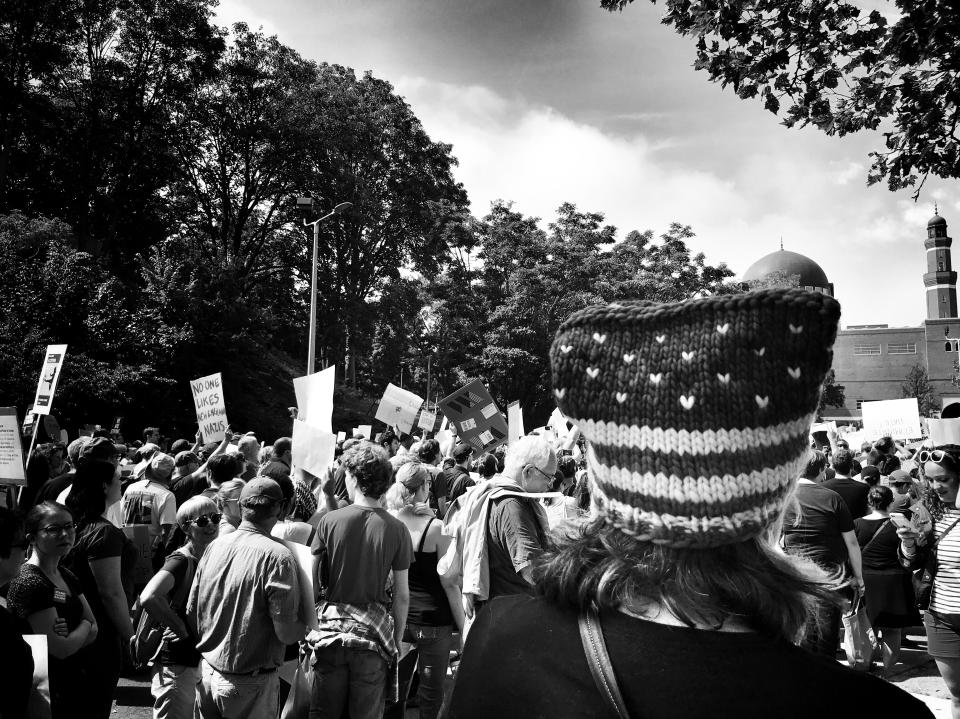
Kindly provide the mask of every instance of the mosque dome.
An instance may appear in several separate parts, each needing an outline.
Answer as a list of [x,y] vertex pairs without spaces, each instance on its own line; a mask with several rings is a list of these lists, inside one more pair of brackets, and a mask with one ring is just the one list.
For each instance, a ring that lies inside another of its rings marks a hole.
[[927,227],[942,226],[946,226],[946,221],[943,217],[936,214],[927,222]]
[[819,289],[831,288],[832,295],[832,286],[822,268],[816,262],[801,254],[781,249],[765,256],[755,262],[747,269],[742,278],[743,283],[760,280],[774,273],[782,272],[786,277],[799,276],[798,287],[811,287]]

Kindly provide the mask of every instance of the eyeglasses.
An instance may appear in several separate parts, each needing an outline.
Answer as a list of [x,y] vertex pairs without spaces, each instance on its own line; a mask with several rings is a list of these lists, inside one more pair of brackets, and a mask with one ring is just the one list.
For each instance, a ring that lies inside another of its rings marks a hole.
[[64,532],[69,533],[75,532],[76,528],[76,524],[72,522],[61,525],[49,525],[41,528],[40,531],[46,534],[53,535],[59,534]]
[[526,466],[528,466],[534,469],[549,481],[551,482],[556,478],[552,475],[550,475],[545,472],[534,465],[531,464]]
[[221,521],[222,513],[216,513],[209,515],[202,515],[190,521],[197,526],[202,528],[208,526],[209,523],[217,524]]
[[940,464],[946,458],[950,464],[955,464],[956,462],[953,456],[942,450],[922,450],[917,455],[918,460],[922,463],[925,463],[929,461]]

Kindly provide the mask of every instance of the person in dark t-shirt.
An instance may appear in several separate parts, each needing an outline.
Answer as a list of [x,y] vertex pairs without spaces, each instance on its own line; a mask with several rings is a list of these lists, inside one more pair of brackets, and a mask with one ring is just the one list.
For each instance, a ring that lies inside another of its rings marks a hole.
[[[805,556],[831,572],[851,575],[853,583],[862,590],[863,580],[860,550],[849,509],[840,495],[823,484],[817,484],[816,480],[825,468],[825,456],[819,452],[813,452],[797,485],[794,504],[784,512],[783,528],[784,544],[787,552]],[[820,608],[816,626],[802,642],[802,646],[830,657],[834,656],[839,642],[840,610],[835,604],[823,604]]]
[[[312,546],[314,557],[314,575],[327,592],[320,609],[320,639],[314,642],[315,670],[310,712],[339,717],[348,705],[350,716],[380,716],[383,710],[388,665],[396,660],[407,617],[409,602],[408,572],[413,551],[410,535],[404,525],[383,508],[380,501],[392,482],[393,471],[385,451],[368,441],[346,450],[342,456],[346,486],[353,504],[324,514],[319,523]],[[392,603],[386,589],[388,577],[392,577]]]
[[849,450],[840,449],[834,454],[832,464],[836,474],[835,478],[822,482],[824,486],[834,491],[842,497],[850,512],[852,519],[856,519],[864,516],[868,513],[867,500],[869,485],[864,482],[860,482],[851,478],[853,455]]
[[453,450],[453,459],[455,463],[452,467],[444,469],[435,487],[440,516],[445,515],[448,507],[461,495],[475,483],[468,472],[473,454],[473,447],[465,442],[459,442]]

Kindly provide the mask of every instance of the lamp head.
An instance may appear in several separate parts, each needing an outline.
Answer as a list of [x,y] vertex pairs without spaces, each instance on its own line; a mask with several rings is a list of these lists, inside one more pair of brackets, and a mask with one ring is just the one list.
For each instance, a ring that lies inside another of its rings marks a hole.
[[297,208],[303,216],[308,216],[313,212],[314,198],[307,196],[297,196],[296,201]]

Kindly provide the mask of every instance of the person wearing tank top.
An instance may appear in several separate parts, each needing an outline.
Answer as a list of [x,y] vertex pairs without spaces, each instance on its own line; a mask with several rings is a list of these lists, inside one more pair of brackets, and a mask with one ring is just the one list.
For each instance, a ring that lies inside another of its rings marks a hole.
[[[387,509],[407,527],[415,547],[414,560],[409,569],[410,604],[403,641],[415,643],[418,653],[419,688],[417,693],[420,719],[432,719],[437,716],[443,701],[443,689],[455,629],[462,633],[464,615],[455,578],[439,576],[436,565],[448,548],[451,538],[441,534],[441,524],[428,504],[432,475],[420,462],[408,462],[398,468],[394,485],[387,492]],[[401,690],[401,703],[396,709],[402,717],[405,692]]]

